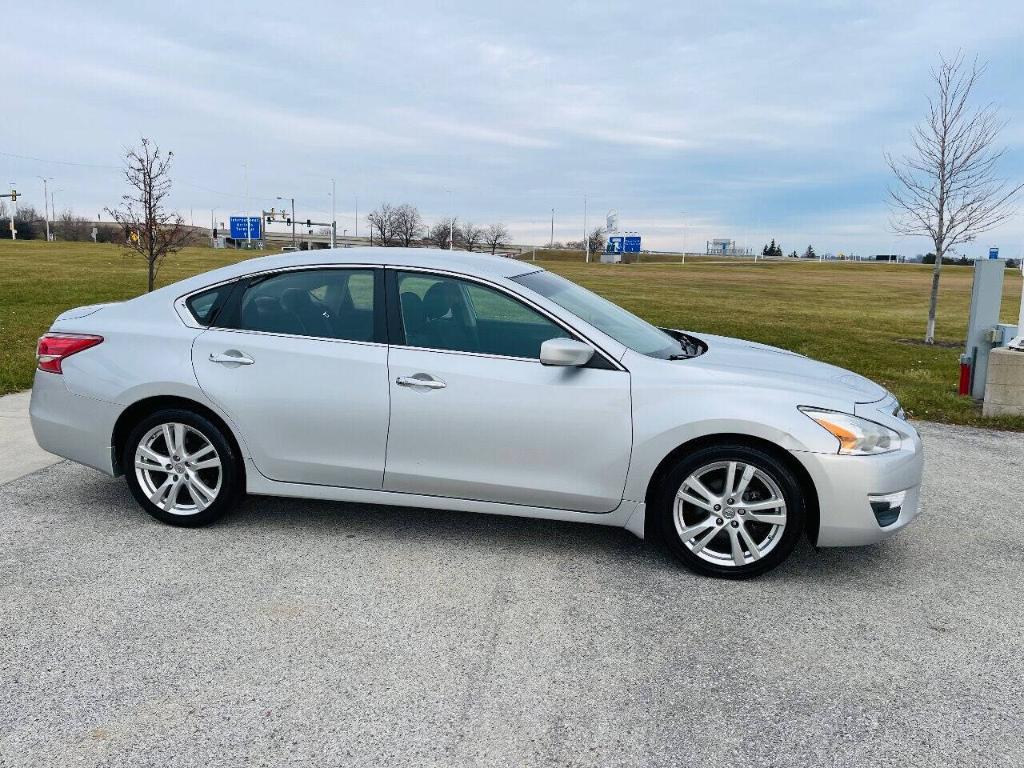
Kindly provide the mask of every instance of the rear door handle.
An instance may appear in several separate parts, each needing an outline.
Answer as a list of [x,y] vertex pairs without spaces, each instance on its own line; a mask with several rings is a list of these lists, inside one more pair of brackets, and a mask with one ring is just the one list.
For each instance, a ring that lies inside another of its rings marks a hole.
[[239,352],[230,351],[221,354],[211,353],[208,359],[212,362],[225,364],[252,365],[255,360]]
[[446,383],[427,374],[415,374],[414,376],[408,377],[399,377],[395,380],[397,385],[407,387],[419,387],[427,389],[440,389],[446,387]]

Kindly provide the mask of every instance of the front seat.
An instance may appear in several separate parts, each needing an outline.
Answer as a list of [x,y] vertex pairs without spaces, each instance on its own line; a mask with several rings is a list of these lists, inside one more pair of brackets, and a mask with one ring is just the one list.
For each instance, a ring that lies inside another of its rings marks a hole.
[[425,347],[436,346],[431,344],[426,332],[426,319],[422,299],[416,294],[410,291],[401,293],[400,299],[404,332],[407,344],[415,346]]
[[434,348],[468,351],[476,351],[478,347],[474,333],[468,324],[468,314],[458,287],[454,282],[440,281],[430,287],[423,298],[423,308],[426,320],[426,331]]

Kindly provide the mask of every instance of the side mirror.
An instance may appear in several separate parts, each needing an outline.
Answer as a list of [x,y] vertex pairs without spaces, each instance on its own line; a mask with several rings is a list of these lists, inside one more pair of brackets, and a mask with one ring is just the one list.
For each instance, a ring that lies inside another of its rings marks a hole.
[[540,355],[540,362],[545,365],[579,367],[587,364],[595,352],[594,348],[587,344],[567,338],[557,338],[545,341],[541,346]]

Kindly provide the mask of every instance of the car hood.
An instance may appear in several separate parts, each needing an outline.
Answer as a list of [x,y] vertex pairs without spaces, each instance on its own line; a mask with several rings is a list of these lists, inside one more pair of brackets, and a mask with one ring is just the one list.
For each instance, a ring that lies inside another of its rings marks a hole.
[[886,398],[889,393],[885,388],[858,374],[781,348],[735,338],[683,331],[705,343],[708,351],[689,362],[749,385],[802,391],[831,399],[843,399],[858,403],[872,403]]

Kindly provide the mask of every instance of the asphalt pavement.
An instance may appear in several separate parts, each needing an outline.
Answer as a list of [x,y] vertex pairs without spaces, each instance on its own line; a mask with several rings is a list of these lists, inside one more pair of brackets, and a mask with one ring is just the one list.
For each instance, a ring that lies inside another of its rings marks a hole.
[[204,530],[162,526],[137,508],[124,484],[65,461],[0,486],[0,766],[22,766],[528,766],[1017,766],[1024,765],[1024,609],[1024,512],[1019,491],[1024,435],[922,424],[927,454],[923,515],[899,536],[877,547],[816,551],[803,544],[783,568],[754,582],[732,583],[698,577],[680,568],[658,548],[618,529],[489,516],[252,497],[230,519]]

